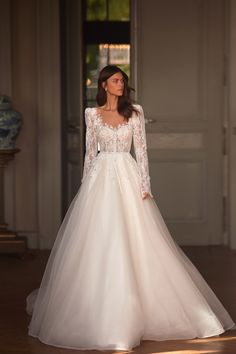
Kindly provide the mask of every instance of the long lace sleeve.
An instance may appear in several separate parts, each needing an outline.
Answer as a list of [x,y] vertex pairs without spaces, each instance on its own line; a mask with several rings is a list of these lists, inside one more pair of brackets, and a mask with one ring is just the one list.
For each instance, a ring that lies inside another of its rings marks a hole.
[[133,135],[134,149],[137,163],[139,170],[140,177],[141,183],[141,193],[143,197],[145,192],[148,192],[153,199],[153,196],[151,190],[150,178],[149,173],[149,168],[147,150],[146,136],[145,125],[144,113],[142,107],[139,105],[135,105],[139,111],[138,116],[134,116],[133,121]]
[[83,182],[89,171],[92,164],[93,160],[97,154],[98,150],[97,142],[97,138],[95,128],[95,126],[93,122],[93,117],[91,113],[91,109],[86,107],[85,112],[86,133],[85,142],[85,144],[86,150],[84,162],[83,175],[81,182]]

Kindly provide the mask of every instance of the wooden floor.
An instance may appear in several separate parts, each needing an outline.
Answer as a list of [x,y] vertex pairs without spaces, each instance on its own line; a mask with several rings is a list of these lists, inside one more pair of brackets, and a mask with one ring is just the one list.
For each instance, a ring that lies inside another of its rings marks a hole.
[[[27,335],[27,327],[30,319],[25,312],[25,299],[28,293],[38,287],[41,279],[48,256],[48,252],[29,252],[23,260],[12,256],[0,256],[0,354],[67,354],[84,353],[88,354],[92,352],[99,353],[99,351],[85,351],[67,350],[44,345],[37,340]],[[236,255],[231,253],[228,249],[221,247],[185,247],[184,251],[197,267],[224,305],[234,320],[236,322]],[[184,354],[211,353],[227,353],[236,354],[236,331],[229,331],[218,337],[203,339],[154,342],[155,341],[143,341],[140,346],[133,349],[132,353]]]

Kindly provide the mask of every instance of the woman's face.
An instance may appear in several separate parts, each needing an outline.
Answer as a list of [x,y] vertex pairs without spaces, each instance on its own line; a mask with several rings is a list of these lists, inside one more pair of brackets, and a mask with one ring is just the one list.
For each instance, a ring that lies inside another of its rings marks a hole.
[[114,74],[106,80],[106,84],[105,82],[104,87],[110,95],[121,96],[123,95],[124,87],[124,80],[123,75],[119,72]]

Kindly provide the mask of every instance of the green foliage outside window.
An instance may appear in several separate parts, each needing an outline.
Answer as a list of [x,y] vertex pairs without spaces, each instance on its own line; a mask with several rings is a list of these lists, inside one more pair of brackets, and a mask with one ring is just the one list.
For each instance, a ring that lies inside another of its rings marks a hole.
[[129,5],[130,0],[86,0],[86,20],[89,21],[129,21],[130,17],[130,3]]

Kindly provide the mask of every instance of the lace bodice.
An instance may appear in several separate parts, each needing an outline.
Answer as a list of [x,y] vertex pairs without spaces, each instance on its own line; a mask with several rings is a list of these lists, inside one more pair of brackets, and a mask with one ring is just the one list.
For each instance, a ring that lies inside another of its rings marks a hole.
[[134,149],[139,172],[141,191],[142,195],[147,192],[153,197],[151,191],[149,171],[146,139],[144,115],[142,107],[139,105],[135,105],[139,112],[138,116],[134,113],[128,122],[120,124],[115,127],[103,121],[103,120],[96,108],[86,108],[85,111],[86,135],[86,150],[83,173],[82,182],[87,175],[93,162],[93,160],[96,156],[98,152],[98,142],[100,147],[100,152],[130,152],[133,138],[134,145]]

